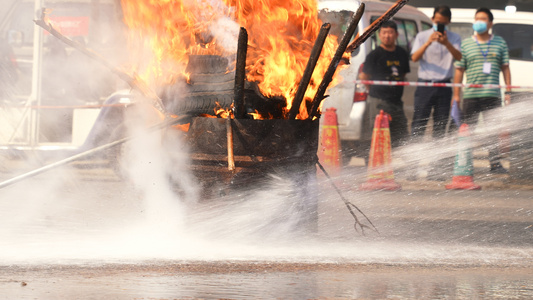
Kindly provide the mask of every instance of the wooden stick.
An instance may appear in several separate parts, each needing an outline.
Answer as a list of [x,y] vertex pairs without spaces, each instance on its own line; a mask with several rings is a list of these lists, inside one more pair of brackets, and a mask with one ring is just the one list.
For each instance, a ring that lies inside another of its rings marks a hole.
[[304,72],[301,80],[299,84],[298,89],[293,100],[292,106],[289,112],[289,119],[295,119],[299,112],[299,109],[303,100],[306,91],[319,58],[324,44],[328,33],[331,27],[330,23],[326,23],[322,25],[322,26],[316,40],[311,52],[306,68]]
[[234,150],[233,136],[232,123],[231,125],[232,120],[229,116],[226,120],[227,140],[228,163],[228,170],[230,171],[235,171]]
[[240,119],[244,118],[245,114],[244,99],[245,75],[246,60],[247,52],[248,36],[247,32],[245,28],[241,27],[240,29],[238,41],[238,46],[236,62],[235,84],[234,91],[234,115],[236,119]]
[[347,46],[354,34],[358,24],[364,12],[365,8],[365,4],[362,2],[357,11],[349,25],[346,31],[326,72],[314,98],[312,102],[311,109],[309,115],[309,119],[312,120],[316,115],[320,106],[321,102],[325,99],[324,95],[328,86],[331,82],[334,74],[343,55],[346,50]]
[[361,45],[376,31],[380,28],[383,23],[389,20],[406,4],[407,4],[408,0],[398,0],[392,7],[379,18],[372,23],[369,27],[362,35],[357,38],[347,47],[346,52],[351,53]]

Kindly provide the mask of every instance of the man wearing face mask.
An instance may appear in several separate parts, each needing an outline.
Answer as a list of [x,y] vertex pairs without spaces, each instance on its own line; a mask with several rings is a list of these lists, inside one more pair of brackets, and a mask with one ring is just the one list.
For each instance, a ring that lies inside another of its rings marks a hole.
[[[448,30],[447,26],[451,21],[452,14],[448,6],[443,5],[435,7],[432,19],[433,23],[433,28],[418,33],[414,40],[410,58],[415,62],[419,61],[418,81],[432,83],[451,83],[454,73],[453,61],[462,59],[461,48],[461,36]],[[418,140],[424,136],[428,121],[433,110],[433,121],[432,136],[437,139],[444,136],[449,115],[452,95],[452,87],[417,87],[414,98],[414,111],[411,134],[414,139]],[[428,174],[428,179],[443,180],[450,177],[443,173],[443,166],[438,166],[437,162],[433,162]]]
[[[449,31],[447,27],[451,20],[451,9],[447,6],[444,5],[435,7],[432,19],[434,24],[433,28],[420,32],[416,37],[414,41],[411,53],[411,57],[414,62],[420,61],[418,76],[420,82],[451,83],[454,73],[453,60],[459,60],[463,57],[460,51],[461,45],[461,39],[460,35]],[[434,122],[433,129],[433,137],[440,137],[444,135],[445,130],[449,115],[450,104],[452,96],[452,89],[448,87],[418,87],[415,93],[415,111],[413,116],[412,129],[412,135],[415,137],[420,137],[424,135],[425,129],[432,110]]]
[[[463,56],[461,60],[455,63],[456,68],[454,82],[461,83],[466,72],[466,82],[469,84],[499,84],[499,79],[501,71],[506,85],[511,85],[511,78],[509,64],[509,58],[508,47],[504,39],[501,37],[490,34],[490,30],[493,24],[493,15],[489,9],[485,8],[481,8],[476,11],[473,28],[475,32],[473,36],[462,41],[462,52]],[[480,88],[464,88],[463,92],[462,109],[465,123],[467,123],[472,130],[478,119],[480,113],[501,107],[501,98],[500,89]],[[503,168],[500,162],[497,135],[495,135],[493,140],[487,142],[489,149],[490,172],[496,174],[504,174],[508,171]],[[455,87],[452,101],[460,103],[460,88]],[[484,113],[484,123],[493,125],[499,121],[496,119],[489,119]],[[511,90],[507,89],[505,97],[506,104],[510,104],[510,94]]]

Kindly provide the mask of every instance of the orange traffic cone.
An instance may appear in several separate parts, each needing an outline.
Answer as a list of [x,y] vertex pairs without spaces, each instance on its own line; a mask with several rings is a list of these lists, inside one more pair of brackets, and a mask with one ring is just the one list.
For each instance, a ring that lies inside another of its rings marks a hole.
[[318,155],[319,159],[326,170],[330,173],[334,175],[339,175],[341,169],[340,154],[339,156],[340,148],[340,141],[338,129],[338,124],[336,110],[335,108],[328,108],[324,114],[324,121],[322,125],[322,133],[320,146]]
[[481,186],[474,184],[473,179],[473,160],[469,142],[469,136],[470,136],[467,124],[462,124],[459,129],[458,140],[458,154],[457,152],[454,168],[454,173],[453,178],[451,183],[445,186],[446,189],[477,190],[481,189]]
[[389,123],[390,116],[381,110],[379,115],[376,116],[373,132],[367,174],[368,177],[367,181],[360,186],[359,190],[379,190],[396,191],[401,190],[401,186],[394,181],[394,176],[392,167],[391,146]]

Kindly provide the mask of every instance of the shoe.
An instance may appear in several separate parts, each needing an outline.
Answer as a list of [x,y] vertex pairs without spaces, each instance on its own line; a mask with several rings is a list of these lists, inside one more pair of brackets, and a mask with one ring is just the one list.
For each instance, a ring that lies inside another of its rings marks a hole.
[[490,168],[490,172],[494,174],[508,174],[508,170],[505,169],[501,164],[502,163],[495,163],[497,164],[492,164]]

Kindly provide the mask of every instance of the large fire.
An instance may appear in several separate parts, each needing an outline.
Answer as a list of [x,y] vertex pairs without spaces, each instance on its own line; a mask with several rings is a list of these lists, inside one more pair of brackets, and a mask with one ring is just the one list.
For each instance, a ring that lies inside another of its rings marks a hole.
[[[290,107],[321,25],[318,15],[316,0],[133,0],[121,0],[126,23],[136,40],[147,44],[152,54],[150,59],[143,58],[144,66],[138,66],[136,71],[145,80],[153,84],[169,83],[178,78],[183,78],[189,55],[203,55],[212,54],[224,56],[235,54],[239,27],[243,27],[248,31],[247,80],[258,83],[262,94],[266,96],[283,96],[287,101],[287,111]],[[313,98],[337,46],[337,37],[329,36],[326,42],[304,98],[309,101]],[[307,118],[306,107],[302,105],[298,118],[303,119]]]

